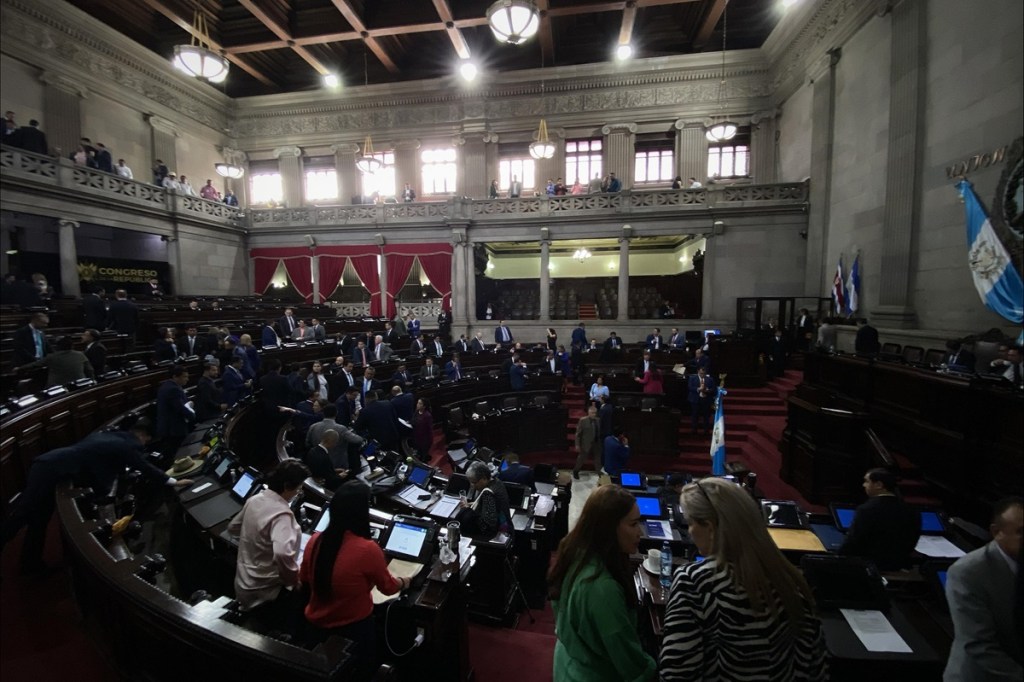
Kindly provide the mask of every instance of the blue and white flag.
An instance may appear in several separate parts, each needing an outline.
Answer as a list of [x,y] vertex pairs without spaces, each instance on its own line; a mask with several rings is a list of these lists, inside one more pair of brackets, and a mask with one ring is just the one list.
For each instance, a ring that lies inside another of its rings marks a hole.
[[849,316],[857,312],[859,305],[859,298],[861,282],[859,268],[859,255],[857,255],[847,277],[846,286],[846,313]]
[[833,282],[832,295],[835,307],[836,315],[843,315],[846,308],[846,293],[844,289],[843,267],[842,262],[842,256],[840,256]]
[[965,205],[968,249],[968,261],[978,293],[987,307],[1015,324],[1024,323],[1024,285],[1006,249],[997,236],[986,213],[971,184],[962,179],[957,186]]
[[727,395],[727,391],[719,387],[717,394],[717,404],[710,448],[710,454],[712,461],[712,475],[719,476],[725,475],[725,428],[723,408],[724,396]]

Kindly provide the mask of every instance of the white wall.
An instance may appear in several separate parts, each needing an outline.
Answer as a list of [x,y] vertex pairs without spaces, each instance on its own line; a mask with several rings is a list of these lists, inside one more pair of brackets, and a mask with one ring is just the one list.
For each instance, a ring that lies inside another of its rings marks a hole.
[[45,132],[48,123],[43,119],[43,85],[39,79],[40,70],[3,53],[0,57],[0,81],[2,85],[0,106],[3,111],[14,110],[18,125],[27,125],[32,118],[40,121],[40,129]]
[[811,152],[811,123],[812,85],[805,83],[785,102],[781,105],[781,114],[778,125],[779,137],[779,182],[799,181],[810,176]]
[[223,156],[217,149],[215,144],[205,139],[185,131],[179,131],[179,135],[176,139],[176,168],[171,170],[175,171],[178,175],[185,174],[196,191],[209,179],[214,179],[214,184],[223,194],[224,188],[224,183],[214,170],[214,164],[223,161]]
[[149,126],[141,112],[105,97],[94,95],[81,100],[81,124],[82,134],[93,141],[103,143],[111,153],[115,164],[119,158],[124,158],[127,165],[132,169],[135,179],[148,180],[151,176],[150,170],[152,163],[150,156],[151,139]]

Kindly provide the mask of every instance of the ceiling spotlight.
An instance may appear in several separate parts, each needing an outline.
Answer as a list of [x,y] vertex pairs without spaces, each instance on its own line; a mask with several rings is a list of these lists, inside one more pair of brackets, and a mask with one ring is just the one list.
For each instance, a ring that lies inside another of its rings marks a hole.
[[332,89],[339,87],[341,83],[339,77],[335,74],[331,73],[323,74],[323,83],[324,87]]
[[619,45],[616,49],[616,58],[620,60],[626,60],[630,58],[633,53],[633,49],[631,45],[627,43]]
[[538,31],[540,18],[540,14],[535,5],[529,0],[497,0],[488,9],[486,14],[488,22],[493,33],[498,40],[513,45],[518,45],[529,39]]
[[478,75],[478,68],[476,64],[471,61],[465,60],[460,64],[459,71],[463,79],[468,82],[472,82]]

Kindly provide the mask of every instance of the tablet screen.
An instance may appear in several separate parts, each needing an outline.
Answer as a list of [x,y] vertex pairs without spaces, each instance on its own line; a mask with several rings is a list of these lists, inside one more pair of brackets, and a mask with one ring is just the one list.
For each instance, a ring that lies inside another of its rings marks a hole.
[[653,496],[649,497],[636,497],[639,510],[642,517],[653,518],[660,518],[662,515],[661,505],[659,499]]
[[313,531],[315,532],[322,532],[326,529],[329,524],[330,518],[330,512],[328,508],[325,508]]
[[628,487],[637,488],[641,487],[641,478],[639,473],[623,472],[620,477],[621,485],[624,487]]
[[409,472],[408,477],[409,482],[424,488],[430,477],[431,469],[417,465],[413,465]]
[[255,482],[255,478],[249,472],[243,472],[232,489],[232,492],[238,497],[244,499],[252,488]]
[[924,533],[942,533],[945,529],[943,522],[937,513],[932,511],[921,511],[920,515],[921,519],[921,531]]
[[852,525],[856,510],[848,508],[837,508],[835,511],[835,516],[839,524],[840,530],[848,530]]
[[391,531],[385,550],[392,553],[406,556],[414,559],[419,557],[428,533],[428,528],[396,522]]
[[219,478],[223,477],[231,465],[231,459],[225,456],[218,464],[214,471],[215,477]]
[[945,589],[947,580],[947,571],[943,570],[937,572],[936,575],[943,589]]

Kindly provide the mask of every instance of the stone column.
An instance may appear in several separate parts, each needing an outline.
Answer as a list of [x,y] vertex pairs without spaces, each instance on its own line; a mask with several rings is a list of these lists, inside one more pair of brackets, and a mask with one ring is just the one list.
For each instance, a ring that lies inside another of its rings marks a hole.
[[74,230],[80,226],[78,222],[66,219],[58,219],[59,231],[59,258],[62,294],[77,297],[81,295],[80,283],[77,268],[77,253]]
[[[44,85],[43,100],[43,119],[40,126],[46,133],[50,153],[65,158],[76,151],[82,134],[81,125],[81,101],[89,93],[82,84],[53,72],[46,71],[39,76]],[[28,121],[22,121],[20,125],[27,125]]]
[[379,268],[379,273],[381,309],[381,316],[389,316],[388,305],[387,287],[387,262],[383,250],[383,238],[378,233],[377,238],[380,245]]
[[487,191],[481,198],[489,197],[489,188],[492,181],[498,179],[499,169],[499,137],[497,133],[489,132],[484,135],[485,149],[485,182]]
[[616,320],[628,320],[629,278],[629,251],[630,239],[622,236],[619,240],[620,248],[619,272],[618,273],[618,307]]
[[409,183],[417,195],[418,199],[422,196],[420,184],[419,157],[420,141],[416,139],[401,140],[394,143],[396,183],[396,194],[400,202],[405,183]]
[[815,180],[810,185],[809,197],[807,249],[804,296],[819,297],[829,290],[826,284],[831,192],[831,178],[835,113],[835,70],[841,55],[838,47],[827,53],[811,70],[809,74],[813,89],[812,94],[811,167],[809,176]]
[[690,121],[679,119],[673,124],[677,131],[675,146],[677,173],[684,181],[684,187],[688,187],[687,180],[691,177],[697,178],[702,184],[706,184],[708,159],[708,142],[705,134],[704,121]]
[[460,137],[465,141],[460,151],[459,164],[462,170],[464,179],[458,186],[458,195],[479,199],[487,197],[489,182],[486,163],[487,141],[488,133],[484,132],[466,132]]
[[752,137],[750,151],[751,155],[750,166],[750,173],[755,183],[760,184],[766,184],[775,183],[777,179],[776,158],[776,143],[778,112],[774,110],[756,112],[751,118]]
[[614,172],[622,185],[622,189],[631,189],[634,181],[634,143],[637,126],[632,124],[616,124],[606,125],[601,129],[604,136],[604,167],[606,175]]
[[465,272],[467,287],[467,326],[471,327],[476,324],[477,318],[476,283],[475,264],[475,251],[472,242],[468,241],[465,246],[466,250],[466,268]]
[[311,259],[312,292],[312,303],[317,304],[322,303],[319,284],[320,280],[319,265],[319,256],[313,255]]
[[550,274],[549,270],[550,254],[550,242],[547,238],[540,241],[540,266],[539,319],[546,322],[550,320]]
[[273,153],[279,164],[279,171],[282,177],[283,193],[283,202],[286,207],[293,208],[302,206],[304,201],[303,180],[300,159],[302,152],[298,146],[285,146],[274,149]]
[[702,279],[701,304],[701,319],[720,319],[714,305],[714,295],[713,279],[715,272],[715,259],[717,255],[717,250],[713,234],[708,234],[705,240],[704,261]]
[[919,108],[923,67],[921,54],[925,42],[922,0],[903,0],[892,7],[892,23],[889,120],[886,177],[886,192],[882,234],[879,292],[879,307],[871,313],[879,326],[910,327],[914,323],[915,313],[909,294],[913,242],[919,217],[916,212],[919,169],[918,153],[920,141]]
[[177,223],[175,220],[172,235],[167,238],[167,245],[168,259],[170,267],[171,285],[172,292],[174,296],[186,295],[189,293],[200,293],[193,289],[189,291],[185,291],[184,281],[181,276],[182,270],[182,252]]
[[136,179],[152,182],[152,167],[158,158],[166,165],[169,171],[178,174],[176,159],[176,139],[179,135],[177,128],[171,121],[155,115],[147,115],[146,119],[150,126],[151,138],[151,163],[149,169],[139,169],[143,172],[135,172]]
[[467,285],[465,277],[465,230],[453,230],[451,242],[453,250],[452,255],[452,275],[451,312],[453,319],[453,337],[456,329],[464,329],[468,319],[466,312],[466,295]]
[[361,176],[355,165],[355,160],[359,150],[358,145],[350,143],[334,145],[330,147],[335,156],[336,171],[339,187],[339,203],[349,205],[353,196],[362,194]]

